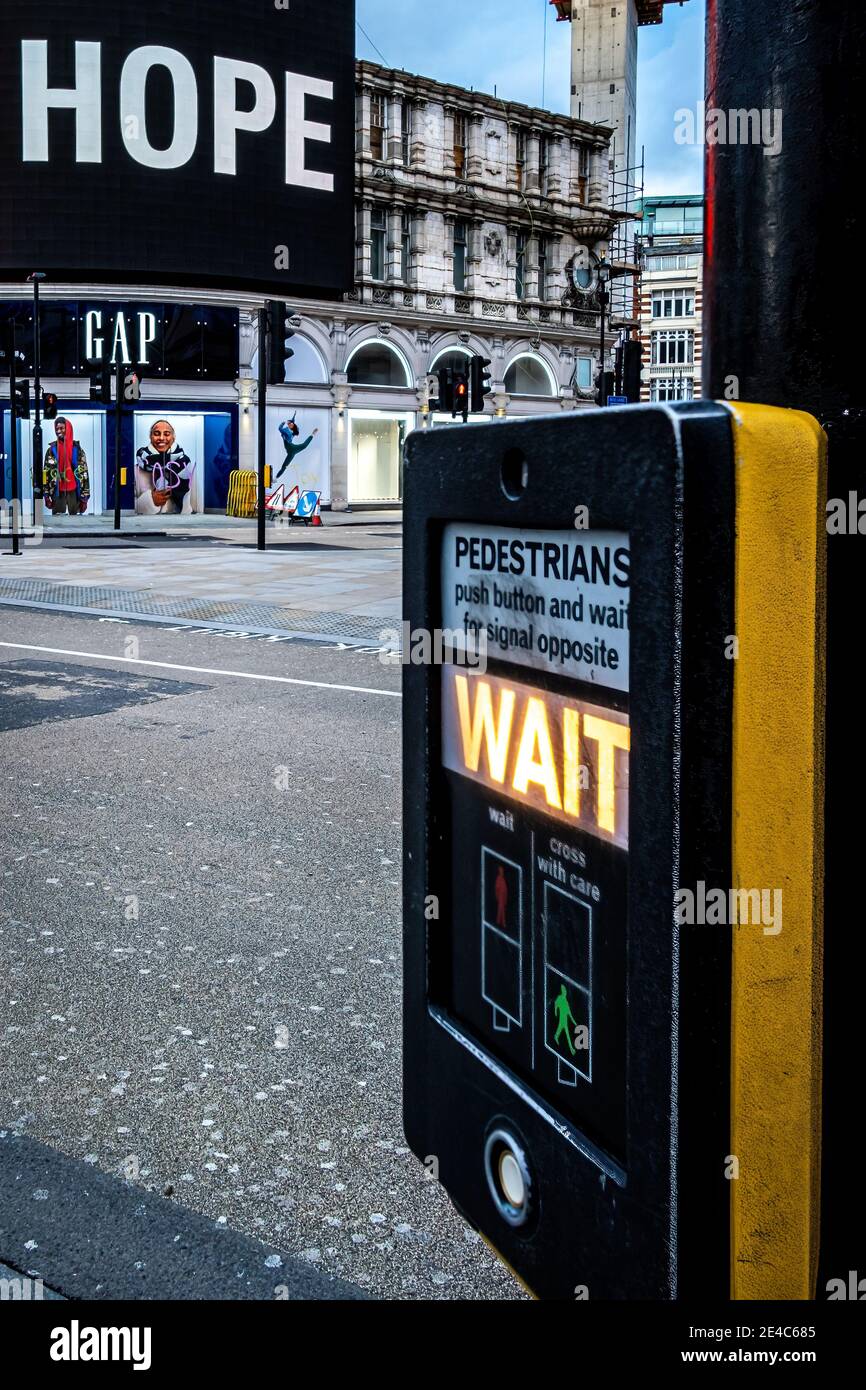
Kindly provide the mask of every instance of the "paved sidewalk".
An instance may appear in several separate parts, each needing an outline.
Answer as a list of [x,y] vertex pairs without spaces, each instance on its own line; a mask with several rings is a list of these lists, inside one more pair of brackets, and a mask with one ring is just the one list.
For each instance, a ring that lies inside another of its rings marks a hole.
[[[212,534],[241,541],[255,541],[257,524],[255,518],[238,518],[219,513],[205,513],[148,517],[124,512],[121,518],[120,536],[138,536],[144,534],[187,534],[193,536]],[[46,511],[43,521],[43,534],[48,537],[115,537],[113,513],[75,517],[68,516],[54,518]],[[350,511],[324,511],[322,515],[323,529],[341,528],[392,527],[402,525],[402,511],[398,509],[380,510],[364,510]],[[268,533],[282,537],[299,535],[320,529],[280,522],[275,524],[269,522]]]
[[204,534],[185,542],[49,544],[27,544],[17,558],[10,554],[8,537],[4,537],[0,562],[0,603],[178,620],[262,632],[296,632],[373,641],[382,628],[399,622],[401,614],[401,529],[395,525],[379,531],[379,520],[364,527],[328,528],[268,528],[269,549],[260,553],[250,546],[218,543]]

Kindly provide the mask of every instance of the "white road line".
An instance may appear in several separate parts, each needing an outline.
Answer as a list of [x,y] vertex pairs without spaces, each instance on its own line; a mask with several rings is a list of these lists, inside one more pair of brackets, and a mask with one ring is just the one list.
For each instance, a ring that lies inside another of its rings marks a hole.
[[206,668],[114,655],[7,642],[0,642],[0,647],[59,655],[64,655],[168,669],[190,673],[226,676],[298,686],[356,693],[371,694],[400,699],[403,693],[397,691],[315,681],[265,674],[259,674],[213,668]]

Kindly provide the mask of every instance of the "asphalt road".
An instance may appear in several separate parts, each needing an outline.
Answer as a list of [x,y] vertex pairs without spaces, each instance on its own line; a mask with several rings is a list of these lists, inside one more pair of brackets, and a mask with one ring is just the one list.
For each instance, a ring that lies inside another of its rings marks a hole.
[[[400,675],[370,652],[164,629],[149,624],[0,608],[0,721],[5,786],[0,949],[0,1133],[24,1134],[286,1251],[377,1296],[404,1298],[520,1298],[518,1285],[463,1222],[405,1145],[400,1116]],[[124,656],[168,665],[133,665]]]

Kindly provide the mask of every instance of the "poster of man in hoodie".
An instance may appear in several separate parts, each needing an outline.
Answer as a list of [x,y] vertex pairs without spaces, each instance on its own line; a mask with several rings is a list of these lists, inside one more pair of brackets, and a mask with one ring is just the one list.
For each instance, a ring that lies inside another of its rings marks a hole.
[[58,416],[54,423],[56,439],[46,450],[43,466],[44,498],[45,506],[55,516],[67,513],[71,515],[81,515],[86,512],[90,496],[90,481],[86,454],[80,442],[74,438],[74,426],[67,417]]
[[200,511],[196,473],[196,462],[178,441],[173,423],[162,417],[151,424],[147,442],[136,449],[134,475],[136,513],[146,515],[166,515]]

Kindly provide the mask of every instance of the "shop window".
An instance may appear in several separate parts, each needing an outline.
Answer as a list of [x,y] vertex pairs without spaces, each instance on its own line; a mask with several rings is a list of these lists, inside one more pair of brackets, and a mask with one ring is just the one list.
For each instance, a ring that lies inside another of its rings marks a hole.
[[386,343],[372,342],[360,347],[352,356],[347,367],[347,378],[349,383],[355,385],[394,387],[407,388],[407,375],[400,358]]
[[553,396],[554,392],[547,368],[539,359],[531,356],[523,356],[516,359],[507,369],[505,377],[505,391],[513,395]]
[[399,499],[401,495],[402,475],[402,450],[409,423],[409,416],[392,417],[353,410],[350,414],[349,482],[349,501],[357,503]]
[[[61,404],[57,418],[42,422],[43,440],[42,447],[44,475],[48,484],[59,485],[59,471],[57,453],[61,438],[70,438],[72,465],[86,468],[89,491],[86,513],[92,516],[99,515],[106,505],[106,475],[113,476],[113,426],[111,431],[112,463],[109,473],[107,461],[106,413],[100,411],[66,410]],[[33,518],[32,464],[33,454],[33,416],[14,423],[19,432],[19,479],[22,517],[29,526]],[[11,438],[12,418],[8,409],[0,413],[0,480],[3,484],[3,495],[8,499],[12,494],[11,465]],[[83,482],[83,471],[79,472],[79,483]],[[48,487],[53,499],[53,486]]]

